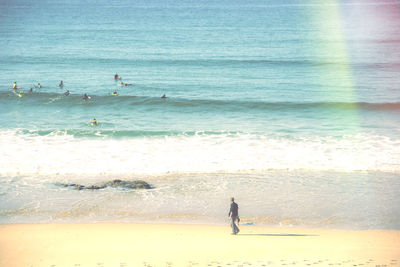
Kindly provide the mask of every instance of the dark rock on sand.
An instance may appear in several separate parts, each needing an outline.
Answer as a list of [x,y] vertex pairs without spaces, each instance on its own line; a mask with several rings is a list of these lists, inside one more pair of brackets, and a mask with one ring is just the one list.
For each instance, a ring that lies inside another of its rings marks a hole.
[[151,186],[147,183],[146,182],[141,180],[131,181],[114,180],[104,184],[105,186],[118,187],[134,189],[151,189]]
[[85,186],[77,184],[70,184],[56,183],[56,185],[66,187],[71,187],[77,190],[80,190],[85,189]]
[[103,189],[107,187],[117,188],[136,189],[151,189],[152,187],[147,182],[140,180],[132,181],[128,181],[118,180],[119,179],[107,182],[97,185],[91,185],[87,186],[78,184],[71,184],[57,183],[56,185],[64,187],[70,187],[76,190],[96,190]]
[[98,185],[90,185],[92,186],[88,186],[83,189],[87,189],[94,190],[103,189],[107,187],[104,185],[96,186]]

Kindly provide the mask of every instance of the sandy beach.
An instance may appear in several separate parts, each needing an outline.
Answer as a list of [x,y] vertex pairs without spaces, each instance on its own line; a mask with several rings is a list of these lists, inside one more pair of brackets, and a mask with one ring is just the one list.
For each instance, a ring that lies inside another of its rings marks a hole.
[[95,223],[91,224],[46,224],[0,225],[0,266],[285,266],[289,265],[300,266],[400,266],[400,231],[358,231],[315,229],[272,228],[253,226],[241,226],[241,232],[235,236],[230,234],[229,226],[180,225],[118,223]]

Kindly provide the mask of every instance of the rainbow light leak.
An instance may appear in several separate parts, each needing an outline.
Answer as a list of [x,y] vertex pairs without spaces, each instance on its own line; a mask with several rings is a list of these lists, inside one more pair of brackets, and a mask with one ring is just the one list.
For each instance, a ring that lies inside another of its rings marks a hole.
[[[353,109],[348,109],[346,113],[340,114],[330,114],[332,120],[338,121],[338,125],[345,125],[345,134],[354,135],[362,134],[363,117],[357,103],[361,102],[360,90],[357,85],[357,81],[373,85],[375,81],[375,76],[379,68],[389,69],[393,73],[399,73],[400,67],[400,1],[377,1],[373,2],[329,0],[319,5],[311,5],[310,9],[309,18],[314,30],[309,39],[317,42],[312,47],[311,56],[319,62],[325,62],[316,76],[317,82],[322,87],[329,101],[336,102],[339,90],[342,101],[355,103]],[[369,74],[357,75],[357,67],[366,67],[370,68]],[[377,94],[382,93],[377,90]]]
[[332,68],[327,71],[320,73],[321,84],[327,85],[326,91],[328,94],[330,85],[342,88],[342,93],[341,98],[352,102],[356,102],[355,85],[350,65],[351,61],[348,52],[348,48],[343,30],[344,25],[341,13],[341,7],[338,0],[329,0],[324,2],[324,6],[317,6],[316,15],[318,28],[316,32],[315,40],[319,41],[316,52],[318,57],[321,57],[321,61],[324,62],[331,63]]
[[358,102],[357,81],[360,80],[373,82],[373,77],[357,77],[357,73],[353,68],[352,62],[359,62],[368,64],[370,58],[380,58],[385,68],[391,68],[394,72],[398,72],[400,67],[399,61],[400,45],[400,1],[396,0],[382,0],[369,1],[355,0],[351,1],[339,0],[327,0],[320,4],[313,5],[310,9],[309,18],[315,29],[310,39],[318,43],[313,48],[312,54],[319,60],[328,64],[332,64],[328,71],[323,70],[319,74],[319,82],[323,85],[325,90],[329,97],[336,98],[329,91],[330,86],[339,87],[343,89],[341,98],[351,102]]
[[332,125],[341,125],[347,134],[353,135],[360,132],[360,123],[361,119],[359,114],[356,84],[351,66],[351,60],[344,30],[345,25],[342,14],[342,6],[339,0],[328,0],[320,4],[310,5],[308,17],[313,30],[310,34],[309,38],[312,43],[309,56],[319,63],[322,63],[315,75],[315,83],[321,86],[320,90],[324,91],[326,101],[331,102],[345,102],[354,103],[354,107],[345,111],[345,113],[335,112],[329,114]]
[[[322,3],[316,3],[309,6],[308,18],[314,30],[309,34],[310,42],[314,42],[309,52],[311,57],[324,64],[315,76],[316,81],[326,93],[327,99],[332,102],[343,102],[359,103],[359,91],[357,87],[357,81],[369,82],[374,83],[373,74],[369,77],[357,75],[353,62],[368,64],[370,59],[380,58],[385,68],[391,68],[395,74],[400,68],[399,60],[400,46],[400,2],[396,0],[368,1],[355,0],[351,1],[337,0],[327,0]],[[359,126],[362,120],[356,103],[352,110],[342,117],[332,114],[332,119],[338,120],[348,126],[347,130],[350,135],[361,131]]]

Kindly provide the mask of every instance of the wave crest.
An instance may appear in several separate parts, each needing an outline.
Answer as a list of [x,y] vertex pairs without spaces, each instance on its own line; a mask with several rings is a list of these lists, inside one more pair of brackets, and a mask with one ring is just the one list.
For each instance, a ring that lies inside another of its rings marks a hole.
[[[68,106],[68,107],[85,105],[90,106],[125,106],[129,107],[133,106],[154,107],[158,106],[174,108],[186,108],[184,107],[218,110],[236,111],[239,110],[255,110],[275,111],[288,110],[292,111],[299,110],[352,110],[393,111],[400,112],[400,102],[385,102],[381,103],[363,102],[279,102],[235,100],[227,99],[195,99],[175,98],[161,99],[160,97],[121,95],[117,97],[108,95],[91,95],[92,99],[87,102],[82,101],[82,95],[72,94],[66,98],[63,94],[51,93],[34,93],[23,99],[25,105],[44,105]],[[0,92],[0,101],[20,101],[21,99],[15,97],[12,92]]]
[[400,140],[392,139],[382,136],[364,134],[344,136],[339,138],[329,137],[314,137],[294,138],[241,133],[231,134],[214,134],[163,136],[116,139],[74,138],[68,135],[47,135],[43,136],[23,135],[12,132],[0,132],[0,143],[2,147],[0,167],[0,173],[33,173],[54,174],[58,173],[97,174],[103,173],[116,174],[144,174],[153,175],[169,173],[184,173],[199,172],[203,173],[224,172],[254,172],[272,170],[329,170],[352,171],[360,170],[367,171],[400,171]]

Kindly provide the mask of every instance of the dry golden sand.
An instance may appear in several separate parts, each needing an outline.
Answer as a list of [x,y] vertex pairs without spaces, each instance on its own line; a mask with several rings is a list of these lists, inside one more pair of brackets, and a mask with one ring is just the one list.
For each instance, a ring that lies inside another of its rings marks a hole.
[[169,225],[118,223],[98,223],[94,224],[47,224],[25,225],[0,225],[0,267],[25,266],[91,266],[95,267],[108,266],[378,266],[400,266],[400,231],[353,231],[310,229],[289,229],[248,226],[241,226],[241,231],[238,236],[230,235],[230,226],[177,225]]

